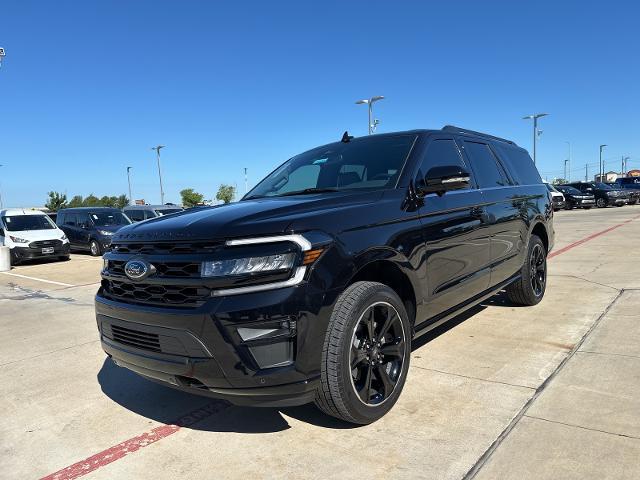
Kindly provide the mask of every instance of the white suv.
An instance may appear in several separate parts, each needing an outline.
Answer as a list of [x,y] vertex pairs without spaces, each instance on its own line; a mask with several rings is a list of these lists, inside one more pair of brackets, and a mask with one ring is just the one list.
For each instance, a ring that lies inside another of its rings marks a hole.
[[15,265],[24,260],[55,257],[66,261],[69,257],[69,242],[66,236],[47,215],[37,210],[15,209],[0,210],[0,244],[11,248],[11,264]]

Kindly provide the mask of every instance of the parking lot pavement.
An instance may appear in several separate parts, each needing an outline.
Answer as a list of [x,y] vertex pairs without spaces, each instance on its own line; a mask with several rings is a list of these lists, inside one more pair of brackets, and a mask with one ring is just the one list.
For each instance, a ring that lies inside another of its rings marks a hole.
[[556,249],[549,263],[549,279],[545,301],[533,308],[513,307],[500,295],[415,342],[408,382],[398,403],[386,417],[367,427],[354,427],[323,416],[309,406],[277,410],[242,408],[176,391],[145,380],[108,362],[99,348],[92,305],[101,260],[79,255],[64,263],[17,267],[11,271],[31,279],[0,274],[0,408],[4,420],[0,425],[0,470],[5,478],[40,478],[57,472],[57,478],[222,478],[361,478],[365,476],[392,476],[398,478],[640,478],[640,289],[634,267],[640,259],[640,206],[556,213]]

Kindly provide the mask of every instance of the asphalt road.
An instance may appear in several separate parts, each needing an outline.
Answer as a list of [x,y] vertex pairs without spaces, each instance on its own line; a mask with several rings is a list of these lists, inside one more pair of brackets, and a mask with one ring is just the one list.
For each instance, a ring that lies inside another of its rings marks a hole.
[[282,409],[249,409],[178,392],[143,379],[110,363],[100,348],[91,301],[99,280],[101,260],[77,254],[68,262],[23,265],[0,275],[0,470],[3,478],[154,478],[361,478],[496,479],[640,478],[640,206],[556,213],[556,247],[549,261],[549,280],[545,301],[533,308],[513,307],[500,295],[415,342],[407,385],[398,403],[385,418],[367,427],[354,427],[319,414],[312,406]]

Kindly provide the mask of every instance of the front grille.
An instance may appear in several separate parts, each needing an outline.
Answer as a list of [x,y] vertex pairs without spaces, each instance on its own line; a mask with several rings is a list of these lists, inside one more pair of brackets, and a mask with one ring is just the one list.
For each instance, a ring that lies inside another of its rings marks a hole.
[[102,294],[106,298],[132,304],[151,305],[180,308],[191,308],[201,306],[211,296],[211,289],[200,286],[156,285],[123,281],[102,279]]
[[116,243],[112,244],[112,250],[116,253],[147,254],[161,255],[168,254],[182,254],[205,253],[210,253],[223,244],[219,243],[198,243],[194,242],[182,243],[168,243]]
[[35,241],[30,243],[28,247],[35,249],[48,248],[53,247],[56,249],[58,249],[62,247],[62,241],[60,240],[44,240],[40,241]]
[[154,333],[139,331],[112,324],[111,327],[112,339],[120,343],[142,349],[157,352],[161,352],[160,340],[158,335]]
[[[154,261],[153,265],[156,269],[156,276],[159,276],[171,278],[180,278],[199,277],[200,269],[200,263],[188,262],[158,262]],[[115,260],[110,260],[108,269],[110,274],[124,276],[125,274],[124,267],[127,261]]]

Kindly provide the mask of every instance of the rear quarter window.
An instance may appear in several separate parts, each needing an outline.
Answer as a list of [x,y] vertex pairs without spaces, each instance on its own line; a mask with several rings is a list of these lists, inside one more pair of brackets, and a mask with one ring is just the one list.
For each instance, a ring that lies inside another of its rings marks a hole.
[[524,149],[497,142],[492,144],[514,181],[517,185],[538,184],[543,183],[540,175],[529,154]]

